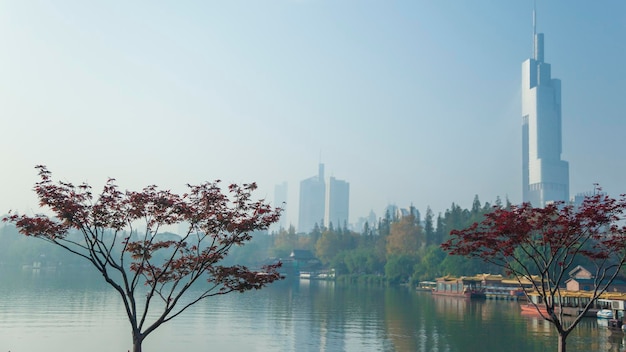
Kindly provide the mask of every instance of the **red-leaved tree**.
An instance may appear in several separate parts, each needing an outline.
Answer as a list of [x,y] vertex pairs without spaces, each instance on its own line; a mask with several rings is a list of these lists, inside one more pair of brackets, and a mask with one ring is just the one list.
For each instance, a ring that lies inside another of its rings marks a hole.
[[[566,338],[592,306],[594,302],[609,286],[618,275],[626,260],[626,229],[622,222],[626,205],[626,199],[624,195],[617,199],[604,195],[598,187],[595,195],[586,197],[579,207],[559,202],[535,209],[529,203],[507,209],[495,208],[493,212],[485,215],[484,220],[465,229],[452,231],[450,239],[442,244],[442,248],[451,254],[478,258],[501,267],[508,273],[521,280],[532,283],[534,293],[542,299],[542,308],[535,304],[538,313],[555,327],[559,335],[558,347],[560,352],[566,352]],[[561,306],[565,281],[570,278],[568,273],[581,261],[594,268],[594,284],[590,300],[573,320],[564,320]]]
[[[223,193],[217,181],[189,187],[189,193],[178,195],[149,186],[138,192],[121,192],[112,179],[107,182],[99,196],[95,199],[88,184],[75,185],[64,182],[53,183],[50,173],[45,166],[37,166],[41,180],[34,188],[42,206],[52,211],[54,216],[40,215],[30,216],[11,214],[2,220],[14,223],[22,234],[40,238],[88,261],[119,294],[123,302],[132,329],[133,351],[140,352],[145,338],[162,324],[171,320],[195,304],[209,297],[261,288],[281,278],[277,270],[280,264],[266,266],[256,271],[240,265],[226,266],[220,264],[233,245],[242,245],[251,239],[251,232],[265,229],[280,218],[280,209],[271,207],[262,201],[255,201],[250,198],[256,184],[230,185],[227,193]],[[180,236],[160,237],[162,227],[180,223],[188,225],[188,230]]]

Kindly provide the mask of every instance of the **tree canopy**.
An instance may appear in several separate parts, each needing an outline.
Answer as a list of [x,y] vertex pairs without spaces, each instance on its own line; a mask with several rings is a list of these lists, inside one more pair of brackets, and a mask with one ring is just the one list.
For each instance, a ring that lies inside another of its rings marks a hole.
[[[114,179],[109,179],[98,197],[94,197],[91,186],[84,183],[78,186],[65,182],[54,183],[46,166],[37,166],[41,180],[34,187],[42,207],[51,210],[54,216],[40,214],[33,216],[10,214],[2,220],[14,223],[22,234],[39,238],[59,247],[89,262],[120,295],[131,326],[134,352],[140,352],[143,340],[162,324],[174,318],[198,302],[209,297],[261,288],[282,277],[277,271],[280,263],[253,270],[243,265],[222,265],[232,246],[240,246],[251,240],[251,232],[258,230],[265,230],[279,219],[281,209],[272,207],[262,201],[254,201],[251,196],[257,184],[230,185],[227,193],[223,193],[219,181],[187,186],[190,192],[180,195],[150,185],[139,191],[119,191]],[[187,225],[187,231],[181,235],[161,236],[163,227],[181,223]]]
[[[518,206],[511,205],[508,209],[498,207],[492,212],[484,215],[484,220],[477,222],[465,229],[451,231],[451,238],[442,244],[442,248],[451,254],[478,258],[503,268],[510,274],[521,280],[532,283],[534,290],[545,306],[547,314],[535,306],[544,319],[554,325],[559,333],[559,351],[565,351],[565,342],[568,335],[578,323],[594,302],[608,287],[618,275],[626,260],[626,229],[623,225],[623,216],[626,209],[626,198],[623,194],[619,199],[612,198],[597,189],[597,194],[585,198],[580,206],[558,202],[550,204],[542,208],[534,208],[528,203]],[[568,274],[580,260],[584,260],[594,268],[594,286],[591,299],[574,320],[564,320],[561,307],[565,280],[569,278]]]

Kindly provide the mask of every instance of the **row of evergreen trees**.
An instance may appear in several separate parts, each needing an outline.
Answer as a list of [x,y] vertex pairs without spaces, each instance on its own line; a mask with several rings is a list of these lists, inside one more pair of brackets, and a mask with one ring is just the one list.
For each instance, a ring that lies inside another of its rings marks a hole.
[[[366,224],[361,232],[350,231],[345,226],[336,228],[331,224],[327,227],[316,226],[309,234],[297,234],[294,228],[284,229],[272,234],[266,240],[269,255],[281,258],[287,257],[293,249],[309,249],[327,266],[334,268],[338,274],[354,278],[361,278],[365,276],[382,277],[384,282],[393,283],[428,280],[445,275],[473,275],[479,273],[501,273],[501,268],[491,266],[479,260],[447,255],[439,246],[447,240],[450,232],[455,229],[461,229],[481,220],[484,214],[492,211],[494,206],[505,207],[511,206],[508,200],[504,206],[498,197],[494,205],[486,202],[483,206],[476,195],[470,209],[464,209],[453,203],[449,209],[435,217],[431,209],[427,208],[423,220],[419,211],[412,206],[405,215],[393,214],[388,211],[375,225]],[[243,248],[238,251],[241,259],[255,257]],[[264,247],[259,241],[257,236],[256,247]]]

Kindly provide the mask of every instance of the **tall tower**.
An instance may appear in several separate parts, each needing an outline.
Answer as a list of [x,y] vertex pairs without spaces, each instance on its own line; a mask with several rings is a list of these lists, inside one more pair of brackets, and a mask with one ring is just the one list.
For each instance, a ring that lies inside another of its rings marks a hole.
[[323,225],[325,213],[325,202],[326,190],[324,178],[324,164],[320,163],[318,169],[318,175],[311,177],[300,182],[299,205],[298,232],[310,232],[314,227],[316,223],[321,227]]
[[523,202],[529,202],[536,207],[542,207],[553,201],[567,201],[569,197],[569,164],[561,159],[562,145],[561,99],[561,80],[551,78],[551,66],[544,61],[544,37],[542,33],[536,33],[536,12],[533,8],[533,56],[522,63],[522,142]]
[[286,206],[288,198],[288,183],[285,181],[280,184],[275,185],[274,192],[274,201],[272,205],[275,207],[279,207],[283,209],[281,216],[278,222],[273,224],[270,228],[271,230],[276,231],[287,228],[287,215],[288,217]]
[[326,226],[329,226],[331,222],[335,229],[342,228],[347,225],[349,218],[349,183],[343,180],[339,180],[334,177],[330,177],[329,181],[328,202],[328,212],[326,220]]

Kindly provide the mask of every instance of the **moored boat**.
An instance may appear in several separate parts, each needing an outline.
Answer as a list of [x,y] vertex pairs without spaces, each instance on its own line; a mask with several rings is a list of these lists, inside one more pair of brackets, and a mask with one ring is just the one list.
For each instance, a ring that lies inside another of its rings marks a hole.
[[613,311],[610,309],[600,309],[596,314],[597,318],[602,319],[612,319],[614,318]]
[[473,277],[453,277],[448,276],[436,279],[436,286],[432,291],[432,295],[437,295],[461,297],[471,299],[485,299],[486,297],[484,290],[481,283],[481,279]]
[[311,280],[317,280],[334,281],[336,276],[335,274],[335,270],[333,269],[329,269],[331,270],[316,271],[310,272],[300,272],[299,277],[300,279]]
[[524,289],[516,289],[509,286],[487,286],[484,291],[487,299],[506,300],[514,300],[525,299]]
[[536,304],[530,303],[525,303],[527,304],[522,304],[520,305],[521,311],[523,314],[530,314],[547,316],[548,314],[546,307],[542,304],[534,305]]
[[434,281],[420,281],[417,286],[416,289],[416,291],[432,292],[436,287],[436,282]]

